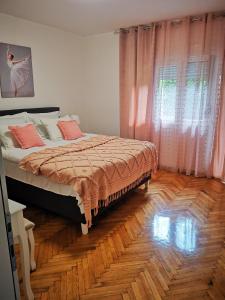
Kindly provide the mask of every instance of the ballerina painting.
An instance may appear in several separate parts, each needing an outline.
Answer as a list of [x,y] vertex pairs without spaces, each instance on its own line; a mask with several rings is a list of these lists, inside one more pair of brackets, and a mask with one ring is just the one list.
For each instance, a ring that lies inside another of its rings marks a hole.
[[23,97],[30,97],[34,96],[33,76],[31,56],[31,49],[27,47],[6,44],[4,43],[0,43],[0,66],[1,88],[1,94],[2,98]]

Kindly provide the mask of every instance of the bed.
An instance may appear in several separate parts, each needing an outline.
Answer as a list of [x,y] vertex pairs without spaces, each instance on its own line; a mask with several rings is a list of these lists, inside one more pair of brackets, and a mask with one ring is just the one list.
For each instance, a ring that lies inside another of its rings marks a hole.
[[[20,169],[18,164],[20,160],[30,153],[36,151],[28,149],[27,151],[17,149],[5,150],[3,148],[3,155],[6,173],[6,180],[9,198],[17,201],[21,203],[34,205],[70,219],[81,224],[82,233],[87,234],[88,230],[84,213],[84,210],[82,206],[82,200],[70,185],[56,183],[43,176],[39,175],[38,176]],[[119,201],[130,192],[141,185],[146,184],[146,186],[151,178],[151,172],[148,172],[148,174],[144,174],[138,181],[125,190],[127,192],[118,191],[117,196],[105,207],[101,207],[98,212],[98,216],[107,209]],[[43,107],[41,108],[37,108],[21,109],[0,111],[0,116],[13,115],[25,111],[29,113],[47,113],[61,110],[57,107]],[[57,146],[66,145],[70,141],[66,141],[55,143],[49,141],[44,148],[57,147]],[[79,139],[76,143],[92,138],[95,134],[86,134],[83,138]],[[96,217],[93,211],[92,212],[93,221],[95,221]]]

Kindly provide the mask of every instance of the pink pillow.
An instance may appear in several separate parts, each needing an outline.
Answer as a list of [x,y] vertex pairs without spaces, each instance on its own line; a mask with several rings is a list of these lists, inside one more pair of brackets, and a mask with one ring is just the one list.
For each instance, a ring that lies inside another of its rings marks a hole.
[[65,140],[73,140],[84,136],[84,135],[81,131],[78,125],[77,126],[77,122],[73,120],[68,120],[70,121],[59,121],[57,124]]
[[33,147],[44,146],[43,140],[39,136],[37,131],[33,124],[27,124],[29,125],[21,126],[10,126],[8,127],[11,132],[13,136],[16,140],[22,149],[27,149]]

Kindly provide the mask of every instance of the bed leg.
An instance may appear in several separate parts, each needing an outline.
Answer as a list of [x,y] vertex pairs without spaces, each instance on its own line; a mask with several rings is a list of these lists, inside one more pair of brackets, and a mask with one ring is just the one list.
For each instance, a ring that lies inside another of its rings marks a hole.
[[88,233],[88,228],[87,224],[85,224],[81,223],[81,227],[82,233],[83,235],[87,235]]
[[145,182],[144,186],[145,190],[148,190],[149,180]]

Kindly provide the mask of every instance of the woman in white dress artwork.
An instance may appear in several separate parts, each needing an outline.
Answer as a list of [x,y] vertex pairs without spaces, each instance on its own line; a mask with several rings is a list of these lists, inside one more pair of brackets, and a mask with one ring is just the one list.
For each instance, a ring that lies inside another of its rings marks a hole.
[[10,69],[10,74],[11,86],[13,94],[13,96],[17,97],[18,95],[19,90],[25,85],[29,78],[30,72],[30,61],[31,57],[29,56],[22,59],[16,60],[14,58],[14,54],[10,52],[9,46],[8,45],[7,52],[7,64]]

